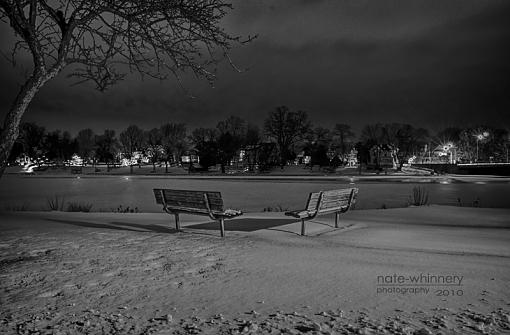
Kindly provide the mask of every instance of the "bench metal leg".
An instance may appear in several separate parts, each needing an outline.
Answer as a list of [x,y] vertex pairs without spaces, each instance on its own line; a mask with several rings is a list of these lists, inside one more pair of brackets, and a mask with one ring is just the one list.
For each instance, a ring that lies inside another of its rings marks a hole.
[[180,231],[181,229],[179,219],[179,214],[178,213],[174,214],[175,216],[175,218],[176,230]]
[[220,232],[222,239],[225,235],[224,226],[224,220],[222,217],[219,221],[220,225]]
[[301,228],[301,235],[304,236],[305,236],[305,220],[303,219],[301,219],[302,223]]
[[335,214],[335,228],[339,228],[338,224],[339,220],[339,214],[337,211]]

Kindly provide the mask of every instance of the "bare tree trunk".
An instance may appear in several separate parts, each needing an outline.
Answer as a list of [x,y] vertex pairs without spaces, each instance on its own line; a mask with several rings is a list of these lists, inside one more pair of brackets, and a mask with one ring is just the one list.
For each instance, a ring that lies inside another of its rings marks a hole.
[[8,159],[13,146],[19,135],[19,128],[22,118],[34,96],[45,83],[53,78],[62,70],[65,65],[65,61],[61,61],[53,66],[49,71],[44,68],[44,62],[40,63],[36,61],[36,66],[32,74],[21,88],[5,118],[3,127],[0,133],[0,178],[2,177],[8,162]]
[[21,88],[5,118],[3,127],[0,134],[0,179],[5,170],[11,150],[15,142],[19,135],[19,128],[23,114],[24,114],[33,98],[38,91],[51,77],[44,75],[36,70],[33,74],[25,83]]

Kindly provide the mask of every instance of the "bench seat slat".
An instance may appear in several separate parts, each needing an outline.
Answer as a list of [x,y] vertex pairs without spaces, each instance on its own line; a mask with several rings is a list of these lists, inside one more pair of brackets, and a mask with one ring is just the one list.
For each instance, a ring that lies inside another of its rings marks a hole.
[[[296,210],[298,211],[289,211],[285,213],[288,216],[292,216],[298,218],[303,218],[312,217],[316,212],[317,211],[300,210]],[[318,215],[325,214],[333,213],[343,211],[348,207],[346,206],[336,206],[338,207],[334,207],[323,209],[318,209],[317,213]]]
[[198,214],[209,215],[209,212],[205,209],[200,209],[188,207],[174,206],[166,206],[166,209],[169,211],[179,213],[177,212],[182,212],[194,214]]
[[348,197],[350,196],[350,192],[334,193],[324,192],[323,195],[323,197],[330,198],[339,198]]
[[[171,212],[174,212],[179,213],[179,212],[191,214],[202,215],[209,216],[210,212],[206,210],[201,210],[194,208],[187,207],[167,206],[166,209]],[[213,216],[224,217],[228,218],[229,217],[233,217],[241,215],[241,213],[232,213],[212,210],[211,213]]]
[[349,195],[351,192],[351,190],[349,189],[345,190],[341,190],[337,191],[337,190],[328,191],[324,191],[323,194],[325,196],[336,196]]
[[323,197],[329,199],[342,199],[349,198],[350,196],[350,191],[349,193],[337,194],[333,194],[323,193]]

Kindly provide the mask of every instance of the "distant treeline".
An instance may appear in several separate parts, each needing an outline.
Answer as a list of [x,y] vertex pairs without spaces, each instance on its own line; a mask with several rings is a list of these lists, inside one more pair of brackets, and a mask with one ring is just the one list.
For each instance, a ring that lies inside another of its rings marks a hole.
[[311,157],[310,165],[337,166],[344,164],[355,152],[358,162],[367,163],[370,158],[370,151],[375,147],[389,148],[403,165],[410,157],[430,156],[434,150],[441,150],[441,146],[450,146],[444,150],[454,150],[457,161],[483,161],[508,162],[509,130],[482,126],[467,128],[448,127],[432,135],[429,130],[399,123],[384,124],[378,123],[364,126],[359,134],[354,133],[350,125],[338,123],[331,128],[316,127],[312,124],[307,113],[302,111],[291,111],[282,105],[268,114],[261,128],[234,115],[217,123],[217,127],[189,129],[184,123],[168,123],[152,129],[142,129],[136,125],[131,125],[118,134],[113,130],[107,129],[100,135],[89,129],[83,129],[75,136],[64,130],[49,131],[34,123],[22,123],[19,137],[10,155],[11,163],[23,154],[35,160],[43,158],[53,162],[69,161],[74,154],[78,154],[85,162],[92,163],[99,162],[114,163],[122,157],[129,159],[136,153],[148,157],[153,165],[160,163],[179,163],[182,156],[191,153],[200,158],[200,165],[205,168],[219,163],[223,169],[238,158],[242,150],[250,165],[262,169],[274,166],[282,166],[296,159],[301,154]]

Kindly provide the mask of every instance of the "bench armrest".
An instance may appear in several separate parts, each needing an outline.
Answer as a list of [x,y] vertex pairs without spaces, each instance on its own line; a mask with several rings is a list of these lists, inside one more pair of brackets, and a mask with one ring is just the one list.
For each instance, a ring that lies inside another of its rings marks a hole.
[[231,217],[239,216],[243,214],[243,212],[239,210],[231,209],[226,209],[223,213],[223,215]]
[[289,211],[285,212],[286,217],[287,216],[290,216],[301,219],[306,218],[312,217],[315,215],[316,211],[298,210],[294,211]]
[[213,219],[224,218],[228,218],[226,219],[237,217],[237,216],[241,216],[243,213],[242,211],[238,210],[230,209],[228,209],[222,212],[218,212],[214,211],[210,212],[210,217]]

